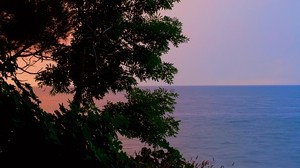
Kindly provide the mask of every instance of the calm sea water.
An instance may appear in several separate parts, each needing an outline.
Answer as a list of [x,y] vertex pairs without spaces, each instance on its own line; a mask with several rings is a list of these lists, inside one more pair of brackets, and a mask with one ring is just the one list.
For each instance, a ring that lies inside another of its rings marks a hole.
[[[248,168],[284,168],[282,167],[296,168],[300,168],[300,86],[175,86],[165,88],[173,90],[179,94],[175,108],[174,117],[180,121],[180,130],[176,138],[170,138],[171,144],[179,149],[187,159],[198,157],[198,161],[209,160],[217,167],[223,166],[227,167]],[[71,98],[64,95],[54,97],[50,97],[43,92],[39,91],[40,98],[44,101],[42,105],[48,111],[54,110],[59,102],[66,103],[66,98]],[[132,153],[142,145],[132,141],[126,141],[124,144],[125,149]],[[122,100],[122,96],[118,96],[112,97],[115,101]]]

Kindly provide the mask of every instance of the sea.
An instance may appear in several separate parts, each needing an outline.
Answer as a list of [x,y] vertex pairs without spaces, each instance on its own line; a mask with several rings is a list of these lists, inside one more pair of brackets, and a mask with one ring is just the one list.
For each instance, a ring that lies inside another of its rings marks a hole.
[[[269,86],[150,86],[142,86],[142,88],[149,89],[154,89],[158,87],[162,87],[178,93],[175,108],[173,115],[175,119],[180,120],[180,129],[177,135],[168,139],[171,145],[178,149],[187,160],[195,161],[200,163],[206,160],[210,162],[212,167],[254,168],[300,168],[300,86],[292,85],[283,86],[273,85]],[[58,108],[58,103],[67,105],[67,99],[71,99],[71,95],[65,95],[61,94],[54,96],[49,96],[49,89],[36,89],[37,93],[42,102],[41,106],[47,111],[51,112]],[[139,150],[145,144],[141,144],[134,140],[128,140],[124,139],[124,148],[129,154],[133,154]],[[105,98],[115,102],[124,100],[124,95],[120,94],[110,94]],[[105,104],[106,100],[99,102],[99,106]]]

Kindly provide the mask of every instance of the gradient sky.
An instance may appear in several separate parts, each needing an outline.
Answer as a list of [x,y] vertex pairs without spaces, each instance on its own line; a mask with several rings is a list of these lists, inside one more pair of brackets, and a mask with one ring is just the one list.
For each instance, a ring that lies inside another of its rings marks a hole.
[[174,85],[239,85],[300,84],[300,0],[181,0],[181,2],[176,4],[172,10],[167,12],[167,15],[177,17],[183,24],[183,33],[190,38],[189,42],[181,45],[177,48],[172,48],[168,54],[164,56],[164,60],[171,62],[177,67],[179,71],[174,80]]
[[[168,54],[163,56],[164,60],[173,63],[179,71],[175,76],[174,85],[269,85],[274,84],[278,85],[295,84],[300,85],[300,0],[181,0],[181,3],[176,3],[173,9],[166,12],[167,15],[176,17],[183,23],[183,33],[190,38],[189,42],[182,44],[177,48],[172,47]],[[159,83],[149,82],[142,85],[156,85],[165,83]]]

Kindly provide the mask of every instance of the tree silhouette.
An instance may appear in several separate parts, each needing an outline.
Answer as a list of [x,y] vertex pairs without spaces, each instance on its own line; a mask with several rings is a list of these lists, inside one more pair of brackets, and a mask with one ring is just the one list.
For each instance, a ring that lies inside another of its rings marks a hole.
[[[1,163],[16,164],[21,162],[9,162],[13,160],[20,161],[29,166],[38,166],[38,163],[43,162],[50,166],[60,165],[65,166],[108,167],[192,167],[196,165],[186,161],[179,152],[168,143],[167,138],[177,134],[179,123],[172,115],[177,94],[162,88],[154,90],[141,89],[137,86],[139,82],[151,80],[172,84],[174,76],[178,71],[171,63],[162,61],[161,56],[170,50],[170,45],[177,47],[181,43],[187,42],[188,38],[182,34],[181,22],[175,18],[162,15],[159,11],[172,9],[174,3],[180,0],[144,0],[140,1],[130,0],[84,0],[80,1],[74,0],[5,0],[0,2],[0,31],[1,57],[0,61],[1,79],[0,106],[7,110],[1,111],[1,134],[0,155]],[[61,93],[74,94],[73,99],[66,108],[63,104],[52,114],[43,111],[39,106],[40,101],[35,95],[30,85],[17,79],[17,70],[35,74],[40,87],[50,86],[52,94]],[[118,134],[129,138],[136,138],[150,146],[134,156],[127,155],[123,150]],[[100,100],[110,92],[125,92],[127,102],[109,102],[101,109],[95,105],[95,100]],[[42,71],[30,72],[26,70],[40,60],[48,60],[52,61]],[[17,62],[21,59],[27,63],[22,68]],[[8,79],[12,80],[15,84],[9,84]],[[66,42],[68,36],[72,38]]]

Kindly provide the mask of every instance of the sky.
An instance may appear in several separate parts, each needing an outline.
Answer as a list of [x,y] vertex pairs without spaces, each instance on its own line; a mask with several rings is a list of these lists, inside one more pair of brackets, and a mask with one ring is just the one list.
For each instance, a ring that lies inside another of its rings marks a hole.
[[[163,55],[163,60],[173,63],[178,70],[178,72],[175,76],[173,85],[300,85],[300,0],[181,0],[181,2],[175,4],[174,9],[164,12],[164,14],[177,18],[182,22],[183,34],[189,38],[189,42],[179,45],[179,48],[172,47],[166,55]],[[165,83],[147,82],[140,85],[166,85]]]
[[[165,61],[173,63],[178,70],[174,80],[174,85],[300,85],[300,1],[298,0],[181,0],[181,2],[175,4],[174,8],[165,14],[177,18],[183,23],[183,33],[190,39],[188,43],[181,44],[178,48],[172,47],[168,54],[162,56]],[[145,85],[162,84],[150,82]]]

